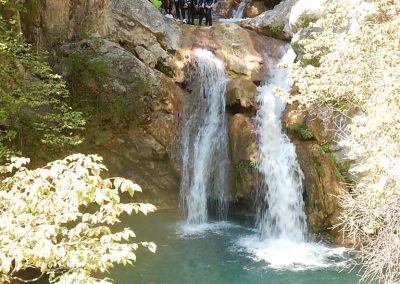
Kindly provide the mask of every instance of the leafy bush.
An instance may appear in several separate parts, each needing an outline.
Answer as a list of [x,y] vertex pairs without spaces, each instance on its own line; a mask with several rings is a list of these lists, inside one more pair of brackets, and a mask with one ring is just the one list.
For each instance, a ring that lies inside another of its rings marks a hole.
[[[399,138],[400,120],[400,72],[400,56],[398,43],[400,42],[400,2],[391,0],[374,0],[361,2],[355,1],[336,1],[328,1],[322,16],[315,25],[321,28],[321,32],[315,33],[300,41],[306,61],[293,64],[290,69],[290,80],[299,88],[299,94],[288,98],[317,110],[321,106],[329,107],[340,113],[351,122],[346,125],[337,125],[338,142],[348,150],[348,159],[354,161],[351,167],[343,165],[339,172],[349,169],[351,174],[358,177],[357,182],[342,202],[343,211],[342,220],[343,229],[361,249],[361,255],[364,267],[362,280],[383,283],[400,283],[400,212],[400,181],[399,177],[400,161],[400,142]],[[318,65],[308,61],[313,59],[318,59]]]
[[[116,233],[111,231],[110,226],[120,221],[119,217],[123,213],[141,212],[146,213],[156,211],[152,204],[132,203],[121,203],[120,194],[126,192],[132,196],[142,188],[128,179],[118,178],[103,179],[99,174],[106,169],[99,156],[76,154],[61,160],[54,161],[41,168],[30,170],[25,167],[29,160],[25,158],[13,158],[10,164],[0,167],[0,173],[5,177],[0,183],[0,281],[18,280],[17,272],[33,267],[48,275],[51,283],[99,283],[100,279],[91,276],[93,272],[106,272],[116,263],[131,264],[136,260],[135,252],[140,244],[155,253],[156,245],[150,242],[132,243],[130,239],[136,236],[130,227]],[[110,279],[103,279],[100,283],[111,283]]]
[[64,82],[59,75],[54,74],[46,61],[46,56],[42,53],[37,54],[33,52],[20,33],[19,11],[20,7],[12,1],[4,0],[0,2],[0,11],[7,11],[7,18],[0,13],[0,60],[1,64],[0,73],[0,161],[14,152],[21,149],[26,144],[36,145],[41,144],[49,145],[53,148],[79,144],[82,140],[78,132],[84,128],[85,121],[81,113],[72,110],[66,103],[69,93]]

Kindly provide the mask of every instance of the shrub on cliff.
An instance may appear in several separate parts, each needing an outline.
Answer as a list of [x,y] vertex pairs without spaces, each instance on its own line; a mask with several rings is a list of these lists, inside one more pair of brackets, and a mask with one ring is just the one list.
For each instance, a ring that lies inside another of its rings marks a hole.
[[138,203],[121,203],[119,194],[127,192],[132,196],[137,191],[142,191],[138,185],[122,178],[101,179],[100,173],[106,169],[99,156],[76,154],[61,160],[54,161],[41,168],[30,170],[24,166],[30,161],[24,158],[13,158],[10,164],[0,167],[0,172],[4,179],[0,181],[0,283],[21,279],[18,273],[29,268],[39,269],[42,275],[48,275],[51,283],[111,283],[109,279],[98,279],[91,274],[95,272],[106,272],[116,263],[131,264],[136,260],[135,252],[140,244],[153,252],[156,248],[153,242],[132,243],[130,239],[136,236],[130,227],[118,232],[112,232],[111,226],[120,221],[119,217],[123,213],[142,212],[146,214],[155,210],[154,205]]
[[59,75],[53,74],[43,54],[34,53],[29,45],[25,42],[21,33],[19,12],[23,9],[16,1],[0,0],[0,60],[1,64],[0,73],[0,161],[27,145],[37,146],[39,144],[52,145],[48,148],[61,147],[68,145],[75,145],[81,142],[81,138],[78,134],[85,124],[82,114],[71,109],[67,103],[69,93],[64,82]]
[[[299,89],[299,94],[291,98],[313,108],[320,106],[329,106],[347,115],[349,110],[356,114],[350,116],[351,122],[345,128],[337,129],[340,144],[348,148],[348,158],[355,161],[349,171],[359,178],[351,192],[343,200],[342,204],[344,209],[342,217],[344,231],[361,247],[361,256],[365,268],[362,281],[377,280],[381,283],[400,283],[400,138],[400,22],[400,2],[395,0],[372,0],[367,2],[357,1],[328,1],[322,18],[311,25],[316,27],[309,37],[299,42],[303,52],[302,60],[290,67],[290,78]],[[310,61],[317,64],[304,64]]]

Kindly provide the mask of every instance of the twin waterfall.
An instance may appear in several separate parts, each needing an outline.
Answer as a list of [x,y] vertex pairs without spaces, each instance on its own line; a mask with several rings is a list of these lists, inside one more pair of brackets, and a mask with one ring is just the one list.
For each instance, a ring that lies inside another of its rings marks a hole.
[[[191,94],[185,106],[184,115],[184,124],[182,132],[182,171],[181,194],[188,224],[205,224],[208,220],[209,204],[215,204],[217,218],[224,218],[227,213],[228,187],[228,171],[229,167],[227,127],[225,112],[225,90],[227,79],[224,63],[218,59],[209,51],[201,49],[196,49],[192,60],[188,85]],[[258,102],[260,106],[256,119],[258,143],[260,154],[258,169],[262,177],[258,191],[256,204],[257,214],[256,224],[262,238],[282,238],[300,242],[304,240],[306,229],[306,220],[303,207],[302,190],[302,182],[303,176],[296,158],[295,148],[282,130],[281,119],[285,106],[284,102],[273,93],[273,88],[277,86],[286,89],[290,88],[286,84],[286,70],[276,68],[272,76],[265,85],[259,88]],[[288,62],[294,59],[294,52],[287,48],[285,53],[280,62]]]
[[225,92],[227,80],[224,63],[218,59],[209,50],[196,49],[191,64],[189,87],[192,91],[184,110],[184,123],[182,135],[182,171],[181,194],[187,220],[189,224],[205,224],[208,219],[207,201],[211,199],[216,207],[216,214],[219,219],[225,219],[227,212],[227,171],[229,167],[227,130],[225,111]]

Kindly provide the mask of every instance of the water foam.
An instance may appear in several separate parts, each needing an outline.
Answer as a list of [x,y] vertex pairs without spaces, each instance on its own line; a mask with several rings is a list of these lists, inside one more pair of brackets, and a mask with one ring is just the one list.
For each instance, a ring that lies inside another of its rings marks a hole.
[[343,247],[330,247],[322,243],[300,242],[296,242],[289,239],[262,239],[257,235],[251,235],[239,239],[236,243],[236,250],[247,253],[250,258],[257,262],[264,261],[271,269],[299,271],[317,269],[323,269],[333,267],[343,268],[354,264],[351,258],[351,250]]

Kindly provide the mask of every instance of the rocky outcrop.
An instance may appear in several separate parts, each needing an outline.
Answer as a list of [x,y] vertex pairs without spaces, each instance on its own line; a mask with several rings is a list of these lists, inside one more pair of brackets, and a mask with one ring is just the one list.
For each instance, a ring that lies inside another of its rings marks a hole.
[[267,10],[267,8],[264,2],[265,1],[253,1],[248,4],[247,4],[244,12],[245,18],[253,18],[259,15],[265,11]]
[[346,193],[347,189],[345,184],[349,179],[348,172],[348,162],[341,160],[344,149],[340,148],[335,141],[336,134],[335,130],[337,124],[344,123],[341,116],[332,112],[330,109],[319,109],[318,112],[313,112],[301,105],[295,103],[287,107],[283,120],[285,129],[296,146],[297,157],[304,175],[304,194],[305,206],[311,233],[318,239],[331,239],[339,243],[344,241],[342,234],[337,230],[331,230],[334,226],[340,223],[339,219],[341,211],[340,202],[340,198]]
[[252,81],[241,78],[240,79],[232,80],[228,83],[227,88],[226,98],[226,102],[228,106],[233,106],[237,105],[241,108],[248,109],[256,109],[256,105],[257,87]]
[[293,35],[289,27],[289,18],[290,12],[297,0],[285,0],[280,3],[274,7],[274,9],[266,11],[254,18],[250,19],[242,20],[240,23],[241,26],[247,28],[257,31],[259,33],[269,36],[282,39],[291,39],[292,35]]
[[90,154],[95,153],[102,156],[105,164],[109,170],[108,176],[121,176],[131,179],[137,183],[143,188],[143,192],[135,195],[135,199],[144,202],[148,202],[156,205],[158,210],[171,209],[176,209],[178,205],[179,185],[179,176],[170,163],[166,149],[164,146],[145,130],[140,128],[124,129],[117,131],[110,129],[95,131],[89,127],[85,142],[77,149],[81,152]]
[[296,150],[301,168],[304,174],[304,197],[306,212],[311,233],[319,239],[331,239],[331,235],[338,242],[342,242],[341,235],[338,230],[332,231],[333,226],[340,223],[339,217],[341,212],[340,199],[346,192],[346,187],[339,182],[338,171],[335,164],[323,150],[317,142],[307,141],[293,140],[296,146]]
[[86,140],[81,149],[89,153],[94,151],[103,156],[112,174],[121,175],[132,178],[144,188],[144,194],[140,196],[141,200],[150,200],[162,208],[172,208],[176,206],[179,184],[178,175],[169,161],[169,156],[174,138],[179,128],[178,114],[180,110],[184,94],[183,90],[177,86],[173,80],[157,70],[151,68],[133,54],[116,43],[103,39],[92,39],[64,45],[59,48],[58,56],[59,62],[58,67],[67,79],[73,96],[82,103],[86,104],[86,114],[91,116],[86,134]]
[[239,5],[240,1],[241,0],[221,0],[217,2],[216,9],[216,13],[219,18],[230,18],[232,15],[233,10]]
[[[162,207],[170,207],[172,199],[178,200],[177,195],[178,188],[175,162],[171,160],[177,147],[177,133],[180,129],[178,116],[186,93],[180,84],[185,82],[185,70],[195,48],[206,48],[212,51],[225,62],[228,74],[233,79],[228,99],[231,104],[254,113],[255,107],[256,84],[267,77],[270,67],[266,63],[265,57],[273,57],[282,42],[262,36],[233,24],[219,24],[208,30],[185,25],[178,25],[173,21],[169,21],[146,0],[129,1],[125,0],[105,0],[98,2],[87,0],[73,1],[63,1],[44,3],[38,19],[47,36],[42,42],[43,46],[51,46],[55,66],[66,77],[72,93],[76,100],[83,104],[90,117],[85,145],[82,149],[88,152],[93,149],[104,155],[111,169],[117,169],[116,174],[120,171],[142,183],[144,190],[154,197],[158,194],[155,202],[163,202]],[[143,144],[144,149],[152,149],[156,143],[165,154],[160,156],[158,151],[154,150],[155,156],[142,157],[139,153],[145,150],[129,151],[128,148],[134,146],[133,142]],[[132,171],[123,171],[123,167],[135,169],[137,174]],[[140,160],[144,160],[141,170],[136,163]],[[250,182],[250,175],[246,175],[246,183]],[[59,40],[53,41],[57,36],[63,36]],[[150,176],[155,181],[165,181],[160,183],[151,181]],[[175,198],[167,198],[167,192]],[[125,150],[130,154],[124,157]],[[169,164],[171,170],[166,170]],[[143,140],[142,135],[148,138]]]
[[233,168],[233,187],[231,192],[232,198],[236,204],[232,209],[234,210],[238,208],[241,210],[240,214],[245,215],[251,214],[257,187],[257,171],[256,166],[258,159],[258,150],[254,130],[254,124],[253,119],[243,114],[238,113],[232,116],[229,120],[229,124],[228,128],[230,151],[231,161]]
[[[191,57],[191,54],[194,48],[204,48],[213,51],[215,55],[225,61],[227,71],[232,78],[244,77],[253,81],[260,80],[260,76],[264,66],[264,61],[263,54],[259,48],[257,39],[259,36],[234,24],[221,24],[215,26],[210,29],[199,29],[195,27],[185,26],[181,27],[181,47],[178,53],[178,60],[177,65],[183,66],[187,65]],[[264,43],[269,39],[263,37]]]
[[110,1],[110,5],[108,13],[109,17],[107,21],[107,33],[102,36],[120,44],[134,53],[139,59],[150,67],[155,68],[172,78],[179,68],[174,65],[171,54],[177,51],[179,47],[179,27],[173,21],[169,21],[148,1],[140,0],[138,1]]

